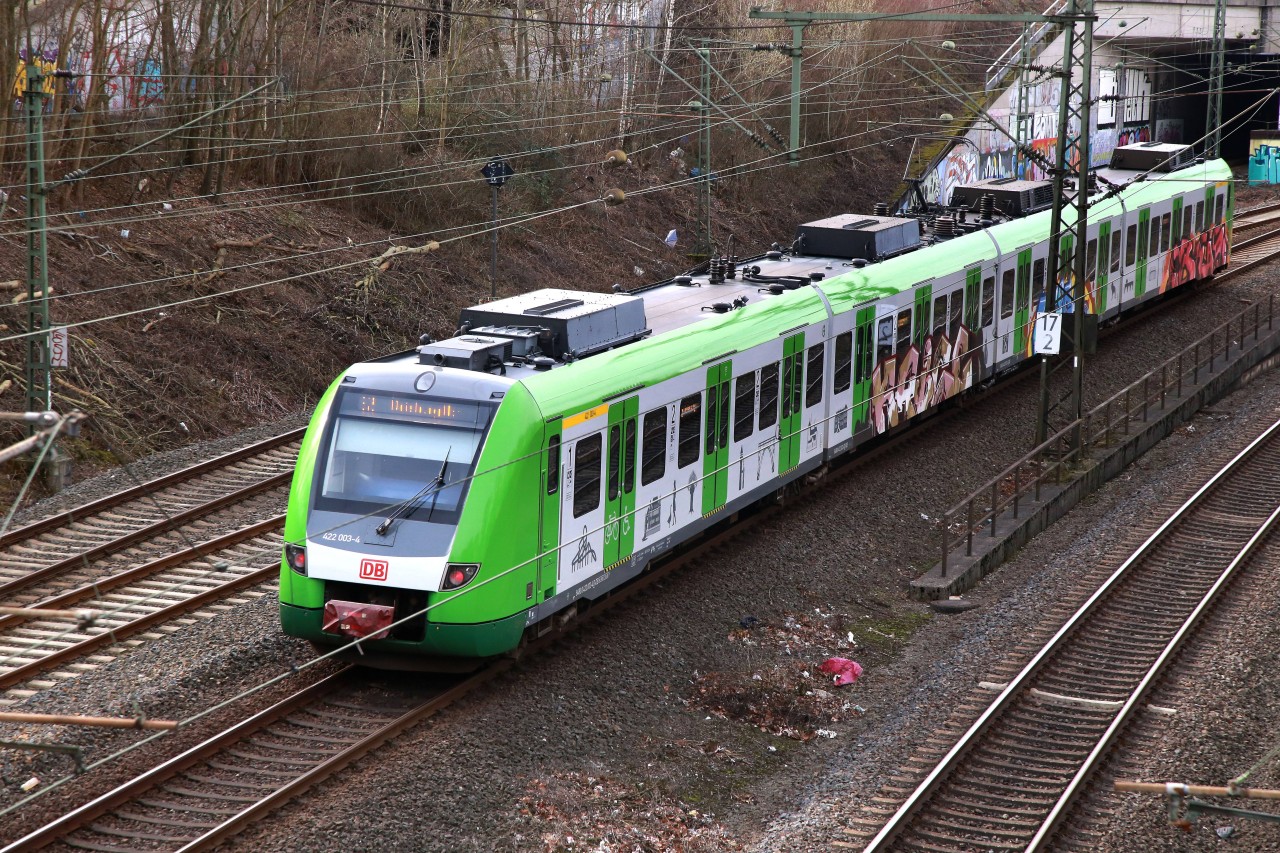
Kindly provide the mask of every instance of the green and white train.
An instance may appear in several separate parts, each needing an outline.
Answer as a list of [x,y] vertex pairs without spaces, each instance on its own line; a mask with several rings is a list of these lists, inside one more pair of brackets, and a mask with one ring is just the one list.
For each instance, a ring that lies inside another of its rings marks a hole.
[[[624,294],[542,290],[465,309],[457,336],[349,367],[319,401],[300,451],[289,499],[279,597],[284,630],[326,648],[353,643],[366,663],[447,667],[509,652],[526,637],[634,578],[660,556],[726,517],[964,392],[1014,369],[1029,357],[1031,324],[1037,311],[1070,309],[1070,282],[1047,282],[1048,182],[996,180],[959,188],[945,214],[931,217],[929,234],[916,218],[840,216],[800,226],[793,245],[744,262],[716,257],[699,273]],[[1230,170],[1223,161],[1194,161],[1184,147],[1150,144],[1120,148],[1103,178],[1127,187],[1097,200],[1089,213],[1087,311],[1111,319],[1226,264],[1233,202]]]

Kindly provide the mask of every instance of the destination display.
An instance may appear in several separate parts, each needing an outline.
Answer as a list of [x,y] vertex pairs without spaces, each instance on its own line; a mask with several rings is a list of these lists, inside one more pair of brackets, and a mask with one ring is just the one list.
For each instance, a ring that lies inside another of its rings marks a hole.
[[420,398],[383,392],[361,392],[352,390],[343,394],[339,409],[339,415],[372,417],[426,424],[472,428],[484,425],[487,421],[489,407],[467,402]]

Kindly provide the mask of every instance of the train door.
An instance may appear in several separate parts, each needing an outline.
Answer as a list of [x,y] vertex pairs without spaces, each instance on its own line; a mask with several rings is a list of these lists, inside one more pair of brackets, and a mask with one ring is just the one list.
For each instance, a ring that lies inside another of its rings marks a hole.
[[799,463],[800,434],[802,430],[804,351],[804,333],[802,332],[784,339],[784,354],[782,370],[781,413],[779,428],[779,475],[785,474]]
[[1017,256],[1014,331],[1014,352],[1019,355],[1027,354],[1030,337],[1030,303],[1032,252],[1031,246],[1019,250]]
[[636,456],[638,397],[634,396],[622,401],[611,403],[609,407],[609,425],[607,435],[606,494],[603,566],[610,567],[631,555],[634,539]]
[[1134,298],[1141,298],[1147,290],[1147,274],[1151,213],[1150,208],[1144,208],[1139,211],[1137,227],[1135,283]]
[[1123,242],[1124,218],[1120,217],[1110,221],[1110,237],[1107,309],[1118,312],[1120,305],[1120,288],[1124,279],[1122,263],[1123,259]]
[[1108,300],[1109,262],[1111,224],[1109,220],[1103,222],[1099,227],[1097,239],[1096,292],[1095,310],[1098,315],[1104,314],[1107,308]]
[[547,427],[546,447],[542,455],[543,491],[542,509],[540,515],[540,555],[538,563],[536,590],[537,602],[552,597],[555,593],[557,573],[558,544],[560,535],[561,475],[561,429],[557,423]]
[[731,413],[730,409],[732,362],[727,361],[709,368],[707,372],[706,401],[704,427],[704,462],[702,502],[702,514],[706,516],[723,506],[727,498]]
[[997,268],[994,264],[983,277],[980,290],[981,294],[979,318],[979,326],[983,350],[983,363],[986,368],[991,369],[998,360],[999,345],[997,339],[997,329],[995,303],[995,288]]
[[[963,326],[967,331],[967,342],[966,351],[972,351],[980,345],[981,267],[973,267],[965,271],[964,304]],[[976,366],[974,380],[979,378]]]
[[873,332],[875,317],[875,307],[865,307],[857,310],[855,321],[855,342],[852,405],[852,430],[855,435],[860,427],[867,422],[870,410],[871,376],[875,361],[875,344]]
[[997,341],[996,362],[1003,362],[1013,354],[1014,330],[1016,320],[1015,315],[1015,296],[1016,256],[1011,255],[1002,259],[999,265],[998,286],[998,318],[996,322],[996,335]]
[[565,472],[561,488],[560,516],[561,522],[561,546],[557,568],[557,590],[561,592],[602,569],[604,554],[605,504],[603,500],[606,458],[605,443],[609,424],[607,403],[565,418],[562,423],[562,464]]

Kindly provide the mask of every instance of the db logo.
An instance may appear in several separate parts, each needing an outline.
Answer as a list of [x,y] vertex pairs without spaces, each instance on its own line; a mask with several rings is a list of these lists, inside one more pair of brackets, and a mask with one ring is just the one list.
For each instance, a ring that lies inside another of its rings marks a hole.
[[385,581],[387,578],[389,565],[387,561],[371,559],[363,559],[360,564],[359,575],[360,579],[366,579],[378,581]]

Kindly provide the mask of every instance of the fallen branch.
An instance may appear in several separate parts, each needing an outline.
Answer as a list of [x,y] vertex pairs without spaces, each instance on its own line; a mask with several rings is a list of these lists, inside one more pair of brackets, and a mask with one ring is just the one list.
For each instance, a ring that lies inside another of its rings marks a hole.
[[412,254],[426,254],[440,249],[440,244],[435,241],[430,241],[420,246],[392,246],[376,258],[371,260],[369,272],[357,283],[357,287],[368,289],[375,284],[380,273],[389,269],[393,260],[401,255]]
[[254,240],[224,240],[212,243],[210,248],[219,249],[235,248],[244,249],[251,249],[259,247],[263,242],[274,237],[274,233],[268,233]]
[[126,728],[158,730],[172,730],[178,727],[177,721],[150,720],[140,716],[135,718],[115,717],[95,717],[79,715],[60,715],[19,712],[0,712],[0,721],[53,724],[60,725],[77,725],[99,727]]

